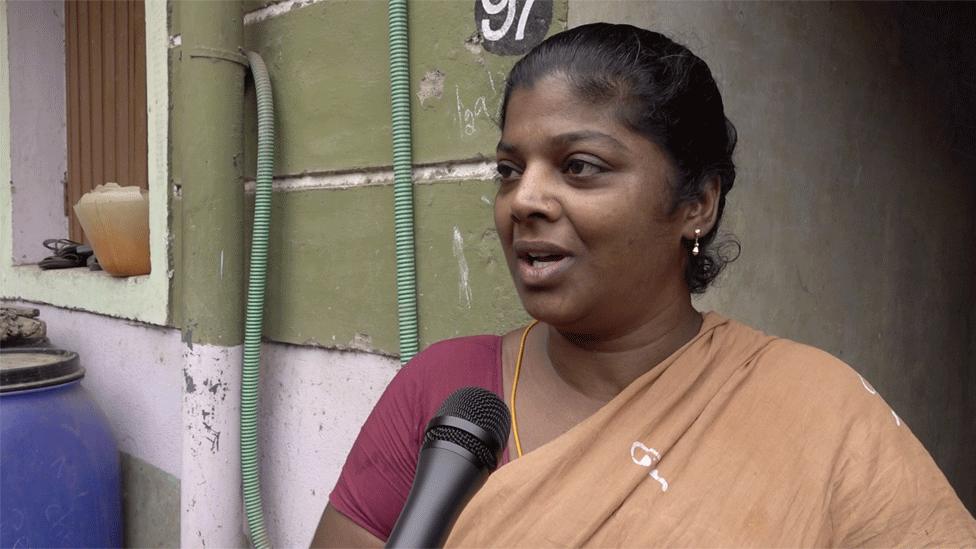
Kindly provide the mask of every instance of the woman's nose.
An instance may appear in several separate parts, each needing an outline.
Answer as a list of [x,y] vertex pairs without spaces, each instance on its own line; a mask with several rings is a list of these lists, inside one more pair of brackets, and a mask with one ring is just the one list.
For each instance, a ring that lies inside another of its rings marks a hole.
[[560,205],[556,192],[557,187],[551,176],[542,169],[525,169],[511,198],[511,216],[516,221],[525,221],[533,219],[553,221],[559,217]]

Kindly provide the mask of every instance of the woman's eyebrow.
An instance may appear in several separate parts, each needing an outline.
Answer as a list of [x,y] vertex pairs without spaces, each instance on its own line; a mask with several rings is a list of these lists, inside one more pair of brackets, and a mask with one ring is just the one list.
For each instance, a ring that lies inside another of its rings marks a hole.
[[503,141],[499,141],[496,147],[496,152],[514,153],[518,150],[514,145]]
[[558,145],[565,146],[582,141],[602,141],[610,145],[627,150],[628,149],[622,142],[610,135],[598,131],[590,130],[581,130],[583,131],[572,132],[561,134],[554,137],[552,141]]
[[[549,141],[556,146],[563,147],[584,141],[601,141],[614,147],[625,150],[629,150],[627,146],[617,139],[610,135],[598,131],[590,130],[583,130],[579,131],[565,133],[555,136]],[[518,148],[513,144],[503,141],[499,141],[496,147],[496,152],[501,152],[513,154],[517,152]]]

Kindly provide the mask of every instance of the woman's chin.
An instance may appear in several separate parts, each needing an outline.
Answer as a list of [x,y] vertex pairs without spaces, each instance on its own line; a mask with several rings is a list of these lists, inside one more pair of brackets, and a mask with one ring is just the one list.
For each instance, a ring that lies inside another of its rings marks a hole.
[[535,319],[554,327],[566,327],[578,325],[585,319],[585,315],[579,310],[566,300],[553,299],[554,296],[524,295],[520,294],[523,307],[528,314]]

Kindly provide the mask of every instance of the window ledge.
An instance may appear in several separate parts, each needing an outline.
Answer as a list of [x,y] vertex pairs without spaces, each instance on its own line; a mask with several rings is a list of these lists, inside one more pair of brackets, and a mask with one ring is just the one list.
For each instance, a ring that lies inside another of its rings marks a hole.
[[103,271],[93,271],[83,268],[43,270],[35,265],[6,266],[0,270],[0,297],[6,300],[25,300],[131,319],[158,325],[165,325],[167,321],[167,300],[169,280],[165,273],[126,277],[114,277]]
[[102,272],[93,272],[83,268],[43,271],[35,265],[14,265],[10,140],[10,97],[7,16],[6,5],[0,0],[0,183],[0,299],[36,302],[161,325],[167,325],[170,281],[167,271],[170,256],[168,234],[168,136],[169,112],[167,0],[146,0],[146,95],[148,147],[150,253],[153,272],[145,276],[117,278]]

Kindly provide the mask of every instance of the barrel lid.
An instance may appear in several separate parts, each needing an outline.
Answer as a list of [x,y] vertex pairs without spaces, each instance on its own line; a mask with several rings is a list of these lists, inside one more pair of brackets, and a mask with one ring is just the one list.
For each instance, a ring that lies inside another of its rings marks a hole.
[[84,376],[84,369],[80,365],[77,353],[58,349],[36,348],[0,348],[0,393],[19,391],[63,384],[80,379]]

